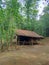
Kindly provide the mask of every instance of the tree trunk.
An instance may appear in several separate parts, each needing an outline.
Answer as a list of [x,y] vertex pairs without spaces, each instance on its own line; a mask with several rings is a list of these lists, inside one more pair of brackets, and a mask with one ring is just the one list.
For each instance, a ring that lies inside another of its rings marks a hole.
[[3,47],[2,38],[1,41],[1,52],[5,51],[3,49]]

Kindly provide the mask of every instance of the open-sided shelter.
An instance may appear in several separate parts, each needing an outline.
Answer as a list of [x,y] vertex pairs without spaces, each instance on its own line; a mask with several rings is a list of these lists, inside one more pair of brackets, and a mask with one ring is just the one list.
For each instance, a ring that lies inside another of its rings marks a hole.
[[44,36],[42,36],[38,34],[33,31],[25,30],[16,30],[17,40],[17,44],[20,45],[28,45],[37,44],[38,42],[37,41],[44,38],[42,37]]

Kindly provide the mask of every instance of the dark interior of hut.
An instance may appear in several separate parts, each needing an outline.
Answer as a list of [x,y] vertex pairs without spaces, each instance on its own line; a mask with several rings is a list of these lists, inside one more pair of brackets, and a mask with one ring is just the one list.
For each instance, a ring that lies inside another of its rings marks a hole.
[[18,39],[19,43],[17,44],[22,45],[33,45],[31,44],[36,45],[38,44],[35,38],[28,37],[24,36],[18,36]]
[[30,39],[32,38],[24,36],[19,36],[18,38],[20,46],[21,45],[30,45]]

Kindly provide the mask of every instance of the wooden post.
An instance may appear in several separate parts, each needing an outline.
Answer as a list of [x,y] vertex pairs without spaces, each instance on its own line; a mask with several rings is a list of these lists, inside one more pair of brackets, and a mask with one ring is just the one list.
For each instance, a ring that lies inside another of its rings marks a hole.
[[18,35],[17,37],[17,46],[18,44]]
[[20,45],[19,35],[18,37],[17,35],[17,45]]
[[32,38],[31,41],[32,46],[34,41]]
[[23,46],[25,44],[25,40],[24,39]]
[[17,44],[17,35],[16,37],[16,46]]

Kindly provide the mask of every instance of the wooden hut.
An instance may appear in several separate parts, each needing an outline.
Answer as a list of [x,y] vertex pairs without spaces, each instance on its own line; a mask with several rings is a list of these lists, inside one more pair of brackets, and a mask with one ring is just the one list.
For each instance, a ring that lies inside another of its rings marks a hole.
[[20,45],[27,45],[38,44],[38,42],[37,41],[44,38],[42,37],[44,36],[42,36],[38,34],[33,31],[25,30],[16,30],[17,40],[17,44]]

